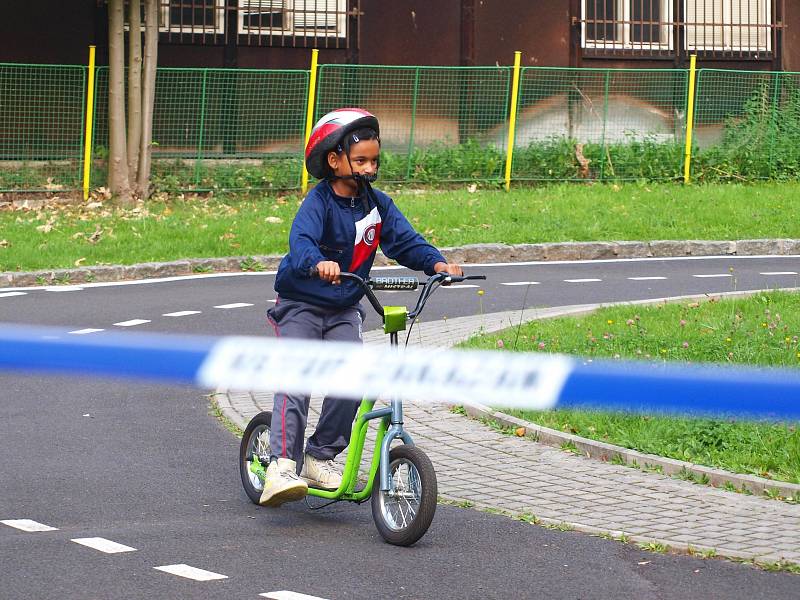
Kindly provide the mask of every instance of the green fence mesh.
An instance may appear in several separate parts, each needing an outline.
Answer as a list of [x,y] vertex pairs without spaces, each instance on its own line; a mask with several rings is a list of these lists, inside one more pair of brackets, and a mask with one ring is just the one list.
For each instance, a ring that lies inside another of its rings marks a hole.
[[63,189],[74,189],[80,186],[83,148],[86,69],[79,66],[54,66],[11,64],[0,64],[0,191],[15,190],[56,191]]
[[[306,103],[309,74],[305,71],[196,69],[179,69],[163,68],[157,72],[153,128],[153,184],[155,188],[169,191],[182,190],[210,190],[283,189],[300,187]],[[95,155],[102,159],[107,154],[108,134],[108,68],[98,69],[98,95]],[[93,176],[93,184],[101,186],[106,174],[98,168]]]
[[686,71],[524,68],[521,75],[512,177],[517,180],[652,179],[671,179],[680,175],[685,128],[688,77]]
[[797,178],[800,168],[800,73],[731,71],[727,70],[701,70],[698,75],[695,126],[695,140],[698,148],[693,163],[693,173],[696,178],[755,179],[778,178]]
[[[521,69],[512,181],[612,180],[633,179],[666,180],[681,178],[686,129],[688,70],[634,70],[531,68]],[[160,68],[157,75],[154,120],[153,189],[170,191],[297,189],[300,184],[309,71],[194,69]],[[375,113],[381,121],[383,149],[381,180],[385,182],[502,182],[507,144],[513,70],[509,67],[455,67],[324,65],[319,70],[315,118],[336,107],[361,106]],[[800,165],[800,74],[723,70],[699,70],[696,91],[694,180],[797,178]],[[39,191],[78,190],[81,186],[87,67],[0,64],[0,191]],[[108,148],[108,68],[100,66],[96,73],[96,103],[91,187],[105,186]]]
[[325,65],[320,68],[315,112],[318,117],[335,108],[346,106],[359,106],[375,114],[381,124],[382,155],[381,180],[395,182],[415,181],[420,182],[483,180],[499,180],[502,176],[510,91],[511,69],[507,67],[410,67]]

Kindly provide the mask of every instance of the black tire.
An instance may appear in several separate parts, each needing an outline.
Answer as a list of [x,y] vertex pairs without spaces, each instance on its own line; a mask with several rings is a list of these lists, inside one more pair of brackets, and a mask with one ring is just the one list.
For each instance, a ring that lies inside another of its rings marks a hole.
[[269,460],[270,453],[269,442],[272,414],[270,410],[258,414],[249,422],[244,432],[240,445],[239,462],[241,479],[246,494],[253,503],[258,504],[263,488],[263,483],[250,469],[252,456],[254,452],[258,455],[259,460],[266,470]]
[[[427,531],[434,517],[437,501],[437,481],[433,465],[427,455],[416,446],[402,445],[391,449],[389,468],[392,489],[388,492],[381,491],[379,472],[375,477],[371,500],[373,518],[379,532],[386,542],[399,546],[410,546],[419,540]],[[398,484],[405,495],[403,504],[392,495],[398,492]]]

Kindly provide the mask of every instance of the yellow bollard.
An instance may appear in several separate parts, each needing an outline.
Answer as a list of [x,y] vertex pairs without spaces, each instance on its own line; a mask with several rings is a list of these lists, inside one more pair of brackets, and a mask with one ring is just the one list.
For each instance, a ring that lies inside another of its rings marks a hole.
[[83,178],[83,199],[88,201],[89,193],[92,155],[92,136],[94,101],[95,56],[96,47],[90,44],[89,49],[88,82],[87,85],[87,100],[85,130]]
[[[307,96],[308,100],[306,118],[306,122],[303,151],[303,157],[304,157],[305,147],[308,142],[313,124],[313,119],[315,96],[317,73],[318,49],[312,49],[312,54],[310,72],[309,88]],[[306,168],[304,158],[303,160],[301,183],[303,195],[307,192],[309,175]]]
[[508,139],[506,165],[505,166],[505,188],[508,192],[510,188],[512,166],[513,152],[515,136],[516,118],[518,101],[521,55],[521,51],[515,51],[515,56],[512,85],[511,104]]
[[686,141],[684,168],[684,183],[689,184],[691,180],[691,170],[692,148],[694,117],[696,77],[696,55],[692,55],[690,60],[689,84],[687,114]]

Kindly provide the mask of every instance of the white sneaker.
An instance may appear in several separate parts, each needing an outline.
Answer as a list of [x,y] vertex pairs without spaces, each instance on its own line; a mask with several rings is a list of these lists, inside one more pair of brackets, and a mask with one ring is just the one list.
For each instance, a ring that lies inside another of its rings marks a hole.
[[280,457],[277,461],[271,461],[268,466],[263,490],[259,502],[261,506],[275,507],[284,503],[301,499],[307,495],[308,485],[296,475],[296,461]]
[[309,486],[326,490],[335,490],[339,488],[342,482],[342,470],[331,460],[324,460],[318,459],[306,453],[304,457],[303,467],[300,476]]

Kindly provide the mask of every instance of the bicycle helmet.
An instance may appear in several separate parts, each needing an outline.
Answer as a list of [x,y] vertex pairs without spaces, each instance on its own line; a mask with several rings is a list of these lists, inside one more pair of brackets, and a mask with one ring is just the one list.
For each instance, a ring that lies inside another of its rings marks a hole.
[[379,126],[378,119],[366,110],[355,108],[340,108],[332,111],[323,116],[315,125],[312,130],[305,151],[305,161],[307,170],[314,178],[323,179],[330,175],[331,171],[327,161],[328,153],[332,151],[340,151],[340,144],[348,133],[364,127],[372,129],[379,134]]

